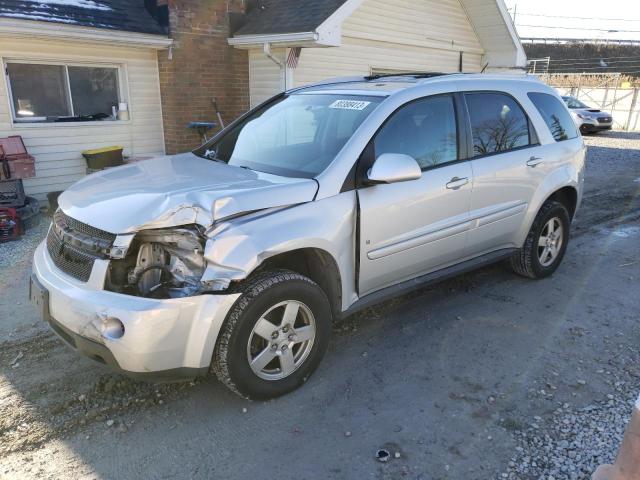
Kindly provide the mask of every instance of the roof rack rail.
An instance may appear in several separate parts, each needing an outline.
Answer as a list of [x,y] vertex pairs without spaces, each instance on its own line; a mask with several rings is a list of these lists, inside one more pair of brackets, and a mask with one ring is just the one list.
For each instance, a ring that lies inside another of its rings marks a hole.
[[363,78],[368,81],[374,80],[391,77],[398,77],[407,76],[417,78],[428,78],[447,75],[451,75],[449,73],[437,72],[400,72],[396,73],[372,74]]

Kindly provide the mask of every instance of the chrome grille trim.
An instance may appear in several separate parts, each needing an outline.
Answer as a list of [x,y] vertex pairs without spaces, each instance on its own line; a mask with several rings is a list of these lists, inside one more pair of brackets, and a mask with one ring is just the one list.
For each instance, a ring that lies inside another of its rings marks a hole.
[[104,240],[111,242],[114,242],[117,235],[99,229],[78,221],[68,216],[59,209],[54,213],[54,222],[63,230],[69,229],[97,239]]
[[105,258],[100,252],[112,245],[115,240],[115,235],[85,224],[66,215],[59,209],[54,215],[53,224],[49,231],[46,241],[48,252],[57,268],[76,279],[84,282],[88,282],[96,259]]

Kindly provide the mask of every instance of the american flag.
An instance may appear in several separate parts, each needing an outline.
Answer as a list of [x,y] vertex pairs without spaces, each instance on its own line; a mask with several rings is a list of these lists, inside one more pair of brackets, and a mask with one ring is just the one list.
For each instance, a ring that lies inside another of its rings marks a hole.
[[301,51],[301,47],[294,47],[289,50],[289,53],[287,59],[287,66],[291,69],[296,69],[300,57]]

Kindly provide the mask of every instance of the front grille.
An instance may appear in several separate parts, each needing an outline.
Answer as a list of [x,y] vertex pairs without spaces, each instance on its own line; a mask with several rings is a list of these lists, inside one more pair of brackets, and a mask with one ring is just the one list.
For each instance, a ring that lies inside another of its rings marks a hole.
[[89,280],[93,266],[96,257],[90,254],[84,252],[68,244],[65,244],[58,236],[53,228],[51,228],[47,237],[47,249],[55,265],[64,272],[81,281],[86,282]]
[[95,260],[104,256],[99,253],[100,249],[111,247],[117,235],[115,235],[85,224],[69,217],[59,210],[54,215],[53,224],[47,237],[47,249],[56,267],[72,277],[84,282],[89,280]]
[[91,226],[78,221],[68,216],[59,209],[54,213],[54,222],[64,230],[69,229],[94,238],[108,241],[112,243],[115,239],[116,235]]
[[600,117],[597,119],[599,123],[608,123],[612,121],[612,118],[610,117]]

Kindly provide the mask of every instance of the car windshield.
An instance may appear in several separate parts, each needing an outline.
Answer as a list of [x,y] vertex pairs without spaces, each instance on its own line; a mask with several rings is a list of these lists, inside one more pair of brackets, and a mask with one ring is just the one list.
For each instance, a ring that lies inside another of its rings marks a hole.
[[206,158],[253,170],[289,177],[313,178],[323,171],[332,161],[355,131],[385,97],[315,93],[289,95],[256,110],[222,137],[199,148],[193,153]]
[[569,96],[564,96],[562,97],[569,109],[586,109],[590,108],[590,107],[579,100],[577,98]]

